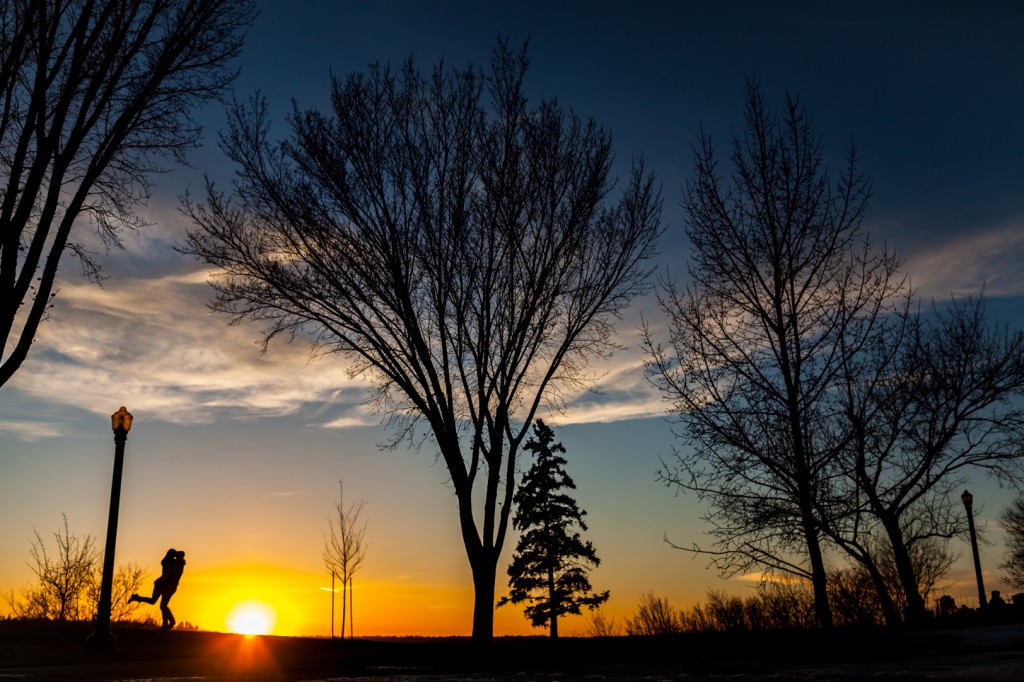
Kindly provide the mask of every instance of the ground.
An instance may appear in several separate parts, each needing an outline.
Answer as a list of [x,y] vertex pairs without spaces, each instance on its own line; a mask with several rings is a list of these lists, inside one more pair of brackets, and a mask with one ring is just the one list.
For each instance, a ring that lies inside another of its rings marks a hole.
[[806,682],[832,680],[904,680],[995,682],[1024,680],[1024,624],[903,632],[855,631],[687,635],[675,638],[564,639],[554,643],[542,638],[498,638],[490,647],[480,648],[463,639],[336,640],[135,629],[116,630],[116,650],[100,654],[86,651],[87,629],[34,627],[0,622],[0,679],[66,681],[259,680],[349,680],[390,678],[388,682],[527,682],[532,679],[559,682],[625,681],[788,680]]

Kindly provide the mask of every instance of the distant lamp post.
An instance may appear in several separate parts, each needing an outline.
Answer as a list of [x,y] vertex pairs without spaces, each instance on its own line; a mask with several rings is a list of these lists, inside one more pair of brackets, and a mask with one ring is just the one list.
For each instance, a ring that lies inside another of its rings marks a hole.
[[979,553],[973,514],[973,496],[969,491],[965,490],[961,495],[961,499],[965,507],[968,521],[970,538],[971,542],[979,596],[979,606],[984,609],[987,605],[985,588],[984,587]]
[[112,587],[117,527],[125,445],[133,418],[123,405],[112,417],[112,426],[115,444],[115,454],[110,503],[99,604],[96,619],[96,631],[88,638],[90,648],[97,650],[109,650],[113,648],[114,638],[110,630],[110,622],[112,606]]

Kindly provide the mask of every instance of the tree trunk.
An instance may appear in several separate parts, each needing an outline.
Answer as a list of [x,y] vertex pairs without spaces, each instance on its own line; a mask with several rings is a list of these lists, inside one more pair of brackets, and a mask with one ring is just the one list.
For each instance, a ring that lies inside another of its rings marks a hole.
[[811,576],[816,617],[820,628],[832,628],[833,622],[827,588],[827,575],[820,543],[818,525],[815,520],[809,488],[806,483],[799,483],[800,497],[799,503],[802,528],[807,546],[808,556],[811,567]]
[[819,626],[823,628],[831,628],[833,624],[827,589],[827,575],[819,540],[812,523],[804,521],[804,530],[811,567],[811,572],[815,611]]
[[[798,501],[801,523],[811,567],[811,576],[816,617],[820,628],[832,628],[833,622],[827,587],[827,575],[820,543],[818,524],[814,516],[812,499],[807,474],[798,476]],[[799,429],[794,426],[794,442],[799,443]],[[804,461],[803,456],[798,456],[799,461]],[[791,423],[796,424],[796,418]],[[801,467],[804,471],[807,467]]]
[[554,568],[554,557],[556,552],[553,547],[552,534],[550,527],[549,519],[551,514],[550,509],[550,505],[545,503],[544,508],[544,527],[546,539],[545,548],[545,552],[547,556],[547,582],[549,617],[549,637],[552,639],[558,639],[558,628],[556,606],[555,602],[556,598]]
[[785,331],[788,316],[781,307],[784,296],[780,295],[783,280],[777,268],[775,288],[776,292],[775,319],[781,322],[777,345],[780,350],[780,368],[785,379],[787,412],[795,469],[794,476],[797,489],[797,504],[811,568],[811,575],[816,617],[820,628],[831,628],[833,624],[827,589],[827,575],[819,539],[819,526],[814,513],[815,503],[811,487],[811,470],[808,453],[808,447],[803,435],[803,424],[806,416],[801,408],[800,390],[801,378],[799,372],[794,368],[789,355],[790,342]]
[[928,612],[923,598],[920,593],[917,577],[911,558],[897,521],[895,519],[882,517],[882,523],[885,528],[892,547],[894,561],[906,602],[906,609],[905,618],[907,623],[915,624],[927,620]]
[[347,597],[345,587],[347,579],[343,574],[342,579],[342,608],[341,631],[340,635],[341,639],[345,639],[346,608],[347,604],[346,597]]
[[484,549],[473,551],[467,549],[473,577],[474,589],[474,602],[472,640],[473,644],[489,644],[493,636],[493,625],[497,555]]
[[890,627],[897,627],[902,624],[902,620],[890,593],[889,588],[874,562],[869,560],[863,564],[871,577],[875,587],[886,625]]

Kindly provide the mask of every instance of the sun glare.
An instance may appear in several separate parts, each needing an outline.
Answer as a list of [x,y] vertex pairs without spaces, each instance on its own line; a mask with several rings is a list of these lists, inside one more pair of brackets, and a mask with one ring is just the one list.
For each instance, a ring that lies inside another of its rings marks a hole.
[[226,620],[227,629],[231,632],[249,635],[256,635],[271,634],[276,620],[276,613],[269,605],[257,600],[248,600],[236,604],[227,615]]

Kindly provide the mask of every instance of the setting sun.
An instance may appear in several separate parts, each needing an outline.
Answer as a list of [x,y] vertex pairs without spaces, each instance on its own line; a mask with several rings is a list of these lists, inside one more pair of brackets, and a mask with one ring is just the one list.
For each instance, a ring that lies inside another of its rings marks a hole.
[[276,620],[276,613],[268,604],[255,600],[249,600],[236,604],[226,616],[226,624],[229,631],[241,634],[254,635],[271,634]]

